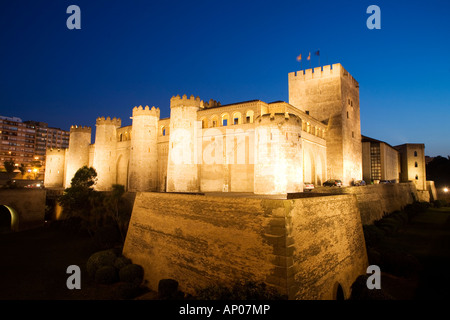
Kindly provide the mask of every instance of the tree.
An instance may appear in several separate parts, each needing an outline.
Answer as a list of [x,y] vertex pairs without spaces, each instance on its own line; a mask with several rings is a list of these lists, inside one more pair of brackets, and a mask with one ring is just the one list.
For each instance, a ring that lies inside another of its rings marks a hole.
[[91,234],[100,234],[100,238],[105,235],[105,230],[109,230],[114,229],[119,231],[123,242],[128,220],[126,214],[122,209],[123,205],[123,200],[122,196],[125,192],[125,186],[114,184],[111,192],[100,192],[94,190],[94,186],[97,180],[97,174],[94,168],[85,166],[77,171],[71,181],[71,186],[65,189],[63,195],[59,197],[59,202],[63,209],[63,214],[65,218],[75,218],[80,219],[82,227],[86,229]]
[[8,176],[12,176],[13,173],[15,169],[15,162],[12,160],[7,160],[3,162],[5,169],[8,174]]
[[90,228],[91,212],[92,208],[91,199],[95,196],[93,187],[97,180],[97,174],[94,168],[85,166],[77,171],[71,181],[71,186],[65,189],[63,195],[59,197],[58,201],[63,208],[63,213],[66,218],[79,218],[89,230]]
[[19,168],[19,169],[21,173],[22,177],[24,176],[27,170],[27,169],[26,165],[22,163]]
[[431,180],[435,182],[436,187],[441,187],[450,185],[450,158],[446,158],[441,156],[437,156],[430,162],[426,166],[426,170],[427,180]]
[[91,167],[84,166],[78,170],[75,174],[71,181],[71,187],[75,187],[76,188],[81,187],[81,188],[93,190],[93,187],[97,181],[97,173],[95,169]]
[[9,187],[13,187],[14,183],[13,185],[12,180],[15,168],[15,162],[12,160],[7,160],[3,162],[3,164],[7,173],[8,179],[7,184]]

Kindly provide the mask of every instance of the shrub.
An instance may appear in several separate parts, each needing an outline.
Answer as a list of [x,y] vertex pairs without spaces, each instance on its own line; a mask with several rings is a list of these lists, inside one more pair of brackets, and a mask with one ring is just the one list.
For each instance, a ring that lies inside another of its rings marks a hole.
[[108,265],[104,266],[102,266],[96,271],[95,276],[95,280],[97,283],[104,284],[110,284],[114,283],[118,281],[118,278],[117,269],[112,266]]
[[117,226],[111,225],[107,225],[98,228],[94,235],[94,241],[96,245],[99,249],[105,249],[110,248],[117,244],[120,244],[122,241],[119,229],[118,230]]
[[448,205],[447,201],[445,200],[434,200],[433,203],[434,207],[439,208],[443,207],[447,207]]
[[404,207],[404,210],[407,214],[409,219],[411,220],[411,218],[412,218],[418,214],[424,212],[430,207],[430,203],[426,202],[419,202],[417,201]]
[[381,241],[381,240],[385,235],[385,231],[379,228],[375,225],[364,225],[363,228],[364,236],[367,248],[368,247],[373,247]]
[[163,279],[159,281],[158,286],[158,295],[159,299],[169,300],[176,299],[180,296],[178,289],[178,281],[177,281],[173,279]]
[[399,220],[392,217],[387,217],[375,222],[376,226],[382,230],[387,234],[390,235],[396,232],[399,228],[401,224],[401,222]]
[[367,288],[367,279],[370,277],[367,275],[360,275],[351,286],[351,293],[350,300],[393,300],[394,298],[388,294],[383,291],[383,289],[371,289],[373,290]]
[[231,289],[225,286],[217,285],[209,286],[198,292],[196,298],[200,300],[284,300],[288,298],[284,295],[280,294],[276,289],[269,287],[263,282],[246,281],[244,282],[235,282]]
[[121,269],[127,265],[131,264],[131,260],[123,256],[120,256],[116,258],[114,262],[114,267],[118,270],[119,270]]
[[113,289],[115,293],[116,298],[119,299],[131,299],[135,298],[143,293],[145,290],[137,284],[125,282],[120,282],[115,285]]
[[101,267],[105,266],[109,266],[113,267],[115,261],[117,257],[113,250],[104,250],[95,253],[90,256],[86,264],[87,271],[89,276],[94,277],[95,277],[97,270]]
[[367,251],[369,265],[376,265],[381,266],[382,264],[382,254],[377,249],[369,248]]
[[144,272],[142,266],[135,264],[128,264],[119,270],[119,273],[120,281],[137,284],[141,284],[143,280]]

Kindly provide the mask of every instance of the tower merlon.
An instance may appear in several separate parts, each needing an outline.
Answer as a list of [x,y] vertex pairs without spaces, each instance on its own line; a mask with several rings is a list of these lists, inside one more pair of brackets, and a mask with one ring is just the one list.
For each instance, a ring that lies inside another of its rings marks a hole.
[[72,125],[70,129],[70,132],[80,132],[91,133],[91,127],[85,126]]
[[160,110],[159,108],[151,107],[151,109],[148,105],[144,107],[141,106],[137,107],[138,106],[134,107],[132,112],[133,118],[134,116],[145,115],[151,115],[157,117],[159,120],[160,116]]
[[104,117],[100,117],[96,119],[96,125],[113,125],[117,127],[120,127],[121,125],[121,119],[119,118],[115,118],[115,116],[112,120],[110,117],[108,117],[105,119]]
[[305,81],[313,79],[317,79],[335,77],[339,77],[348,78],[356,87],[360,87],[359,86],[358,82],[350,75],[348,71],[346,71],[340,63],[336,63],[338,64],[327,65],[320,67],[312,68],[289,73],[288,75],[289,81],[294,80],[301,81]]
[[204,102],[198,96],[194,98],[194,95],[191,95],[188,99],[186,94],[181,97],[178,94],[177,96],[173,96],[170,101],[170,108],[183,106],[190,107],[194,107],[203,108],[204,106]]

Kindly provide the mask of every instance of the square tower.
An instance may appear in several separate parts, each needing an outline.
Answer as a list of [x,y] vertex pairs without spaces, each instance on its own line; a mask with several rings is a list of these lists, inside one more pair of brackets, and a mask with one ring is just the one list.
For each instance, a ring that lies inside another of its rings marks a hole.
[[426,179],[425,147],[424,144],[417,143],[411,144],[406,144],[395,146],[395,150],[396,148],[400,154],[401,171],[400,176],[400,181],[402,182],[413,181],[416,186],[416,190],[423,191],[427,190]]
[[350,185],[352,181],[362,179],[362,151],[360,121],[359,90],[359,84],[339,63],[311,69],[289,73],[289,103],[327,125],[325,137],[327,144],[327,176],[332,179],[341,179],[344,185]]

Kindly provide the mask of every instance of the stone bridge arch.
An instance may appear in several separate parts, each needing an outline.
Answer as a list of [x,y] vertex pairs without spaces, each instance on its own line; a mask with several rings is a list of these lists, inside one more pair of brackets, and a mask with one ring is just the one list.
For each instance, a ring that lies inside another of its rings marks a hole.
[[0,220],[2,223],[1,228],[7,228],[6,223],[10,221],[10,231],[19,231],[43,225],[45,220],[46,190],[44,189],[4,189],[0,191]]
[[18,231],[19,221],[19,217],[17,212],[13,207],[6,205],[0,205],[0,234],[2,233],[6,233],[12,231]]

